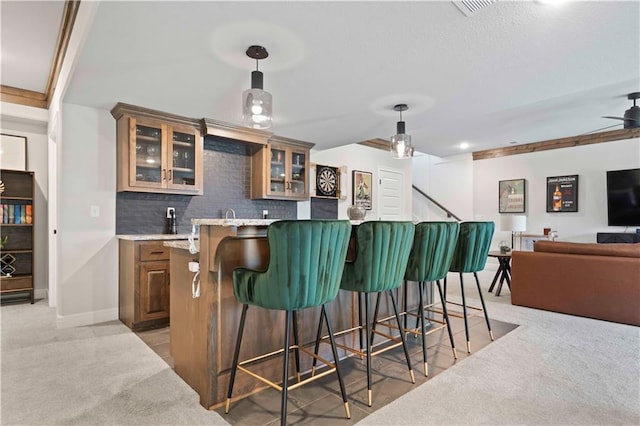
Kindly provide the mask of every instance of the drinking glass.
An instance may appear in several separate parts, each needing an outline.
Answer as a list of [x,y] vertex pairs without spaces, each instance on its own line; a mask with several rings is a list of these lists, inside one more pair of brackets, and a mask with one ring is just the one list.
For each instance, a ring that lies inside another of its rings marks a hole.
[[184,167],[187,168],[189,168],[189,164],[191,160],[192,156],[190,152],[189,151],[185,151],[183,154]]

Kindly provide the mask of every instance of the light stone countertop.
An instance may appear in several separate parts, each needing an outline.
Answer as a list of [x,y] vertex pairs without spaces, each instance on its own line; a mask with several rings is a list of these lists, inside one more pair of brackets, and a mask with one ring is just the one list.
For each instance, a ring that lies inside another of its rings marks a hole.
[[[189,241],[183,240],[174,240],[172,241],[165,241],[163,245],[167,247],[180,249],[189,250],[190,245]],[[199,241],[194,241],[197,250],[199,251]]]
[[201,218],[197,219],[192,219],[191,222],[194,225],[201,225],[224,226],[267,226],[272,223],[280,219],[216,219]]
[[131,234],[127,235],[123,234],[121,235],[117,235],[118,239],[126,240],[139,241],[162,240],[187,240],[190,234]]

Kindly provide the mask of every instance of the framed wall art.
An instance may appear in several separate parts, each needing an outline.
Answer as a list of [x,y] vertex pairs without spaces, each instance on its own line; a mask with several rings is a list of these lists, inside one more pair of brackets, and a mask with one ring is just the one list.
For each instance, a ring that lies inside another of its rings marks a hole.
[[4,169],[26,171],[27,169],[27,138],[24,136],[17,136],[4,133],[0,135],[0,168]]
[[513,180],[509,180],[499,181],[499,213],[525,213],[525,189],[526,183],[525,179],[515,179]]
[[546,212],[578,212],[578,175],[568,175],[566,176],[547,177],[546,198]]
[[372,173],[368,172],[353,170],[352,174],[353,190],[353,205],[359,205],[363,207],[367,210],[372,210]]

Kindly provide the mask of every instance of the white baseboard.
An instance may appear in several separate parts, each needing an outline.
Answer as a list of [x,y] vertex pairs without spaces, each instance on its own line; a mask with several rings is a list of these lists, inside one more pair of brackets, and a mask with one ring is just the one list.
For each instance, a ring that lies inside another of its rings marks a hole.
[[37,299],[47,299],[48,301],[48,289],[34,289],[34,298]]
[[77,314],[61,316],[57,316],[56,324],[57,328],[64,328],[91,325],[109,321],[118,320],[118,308],[111,309],[108,309]]

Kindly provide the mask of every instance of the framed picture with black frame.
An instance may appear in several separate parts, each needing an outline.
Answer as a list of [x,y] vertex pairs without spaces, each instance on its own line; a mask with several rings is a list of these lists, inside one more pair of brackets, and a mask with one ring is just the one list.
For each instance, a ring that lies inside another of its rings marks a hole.
[[525,202],[526,200],[525,195],[526,183],[525,179],[515,179],[511,180],[499,181],[499,213],[525,213]]
[[546,177],[546,212],[558,213],[559,212],[578,212],[578,175],[567,175],[565,176]]
[[372,210],[372,173],[370,172],[352,170],[353,198],[353,205],[358,205],[363,207],[367,210]]

